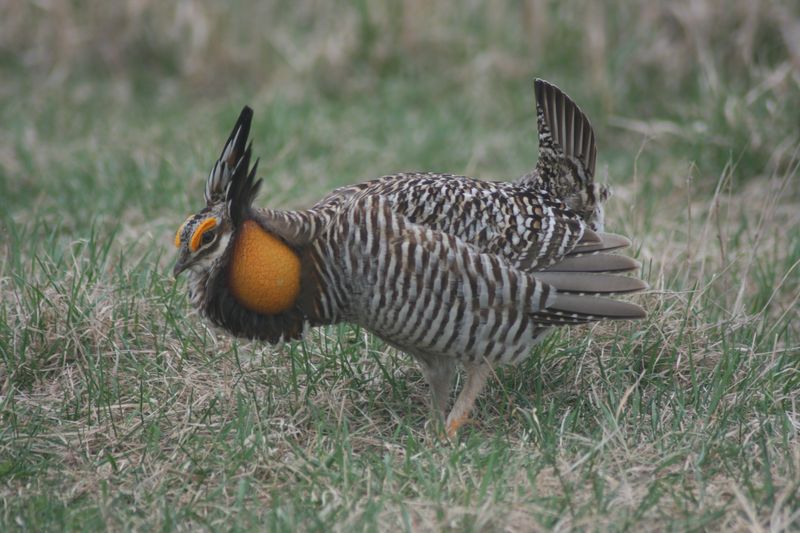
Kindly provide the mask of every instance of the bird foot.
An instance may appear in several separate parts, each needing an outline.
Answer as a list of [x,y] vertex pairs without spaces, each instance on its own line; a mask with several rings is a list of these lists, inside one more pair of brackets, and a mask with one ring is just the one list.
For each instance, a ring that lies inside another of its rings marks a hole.
[[468,415],[464,415],[462,416],[448,421],[446,427],[446,435],[448,439],[452,439],[456,436],[459,429],[465,424],[472,422]]

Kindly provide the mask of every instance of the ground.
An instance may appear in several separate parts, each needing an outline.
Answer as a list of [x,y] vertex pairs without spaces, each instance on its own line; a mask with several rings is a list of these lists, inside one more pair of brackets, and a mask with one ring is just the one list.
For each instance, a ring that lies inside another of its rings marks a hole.
[[[800,295],[800,13],[793,2],[698,0],[664,3],[549,3],[541,0],[448,4],[406,0],[385,8],[369,2],[178,3],[10,2],[0,10],[0,530],[160,529],[385,530],[679,529],[800,529],[800,327],[797,312]],[[575,97],[597,130],[599,178],[612,186],[607,228],[630,236],[650,290],[636,300],[648,308],[647,321],[558,330],[519,367],[499,369],[457,442],[442,442],[426,424],[428,390],[412,361],[350,324],[316,329],[303,341],[276,346],[238,340],[208,326],[187,304],[185,282],[172,280],[174,230],[201,203],[204,180],[243,104],[255,108],[253,139],[265,182],[258,205],[303,208],[336,186],[399,171],[430,170],[509,180],[529,171],[536,158],[532,79],[548,78]]]

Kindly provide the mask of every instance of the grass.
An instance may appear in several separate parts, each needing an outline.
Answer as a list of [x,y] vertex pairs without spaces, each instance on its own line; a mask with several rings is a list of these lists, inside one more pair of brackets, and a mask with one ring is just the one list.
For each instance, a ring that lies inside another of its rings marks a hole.
[[[717,529],[800,529],[800,329],[797,318],[800,271],[800,132],[800,64],[791,4],[701,1],[671,7],[559,6],[530,1],[452,9],[408,0],[391,8],[364,3],[237,3],[228,11],[196,1],[190,9],[128,3],[124,8],[15,3],[0,8],[0,295],[0,530],[160,529],[359,530]],[[413,363],[358,327],[343,325],[313,330],[303,342],[274,346],[236,340],[204,323],[187,305],[184,283],[171,280],[173,231],[201,203],[203,181],[242,103],[257,110],[253,136],[265,183],[259,204],[300,208],[337,186],[400,170],[435,170],[509,179],[528,171],[535,158],[531,78],[551,78],[573,95],[593,120],[600,144],[599,167],[616,191],[607,212],[610,229],[630,235],[652,290],[640,298],[650,311],[645,322],[558,330],[517,368],[502,368],[479,401],[474,421],[454,444],[439,442],[425,425],[427,388]]]

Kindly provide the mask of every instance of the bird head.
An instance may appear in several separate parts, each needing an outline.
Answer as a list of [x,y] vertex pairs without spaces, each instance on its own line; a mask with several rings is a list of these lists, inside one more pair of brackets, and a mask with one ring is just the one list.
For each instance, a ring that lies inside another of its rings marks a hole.
[[230,240],[246,219],[261,182],[255,179],[258,161],[250,169],[251,149],[248,140],[253,111],[245,105],[225,145],[206,182],[205,191],[206,206],[198,212],[189,216],[180,226],[175,235],[174,243],[180,254],[173,270],[175,276],[188,269],[198,272],[210,270],[219,262],[227,250]]

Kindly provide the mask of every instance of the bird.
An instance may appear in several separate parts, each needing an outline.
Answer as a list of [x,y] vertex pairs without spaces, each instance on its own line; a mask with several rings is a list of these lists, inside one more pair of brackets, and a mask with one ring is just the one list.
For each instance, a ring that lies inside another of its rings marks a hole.
[[[609,196],[608,188],[595,182],[596,147],[594,131],[586,115],[561,89],[545,80],[534,80],[539,149],[539,158],[533,170],[513,181],[487,181],[464,176],[429,172],[396,173],[335,189],[308,209],[284,210],[254,207],[261,184],[248,139],[254,111],[245,105],[207,179],[204,194],[206,206],[182,222],[174,239],[178,254],[173,276],[187,272],[189,302],[210,322],[235,336],[275,343],[300,338],[309,328],[345,322],[359,325],[417,361],[430,388],[432,412],[450,438],[466,423],[495,366],[521,363],[552,328],[608,320],[632,320],[646,318],[642,306],[613,297],[645,290],[647,283],[628,274],[640,268],[640,262],[617,252],[632,243],[627,237],[605,232],[603,204]],[[449,411],[452,383],[459,366],[465,370],[465,382]]]

